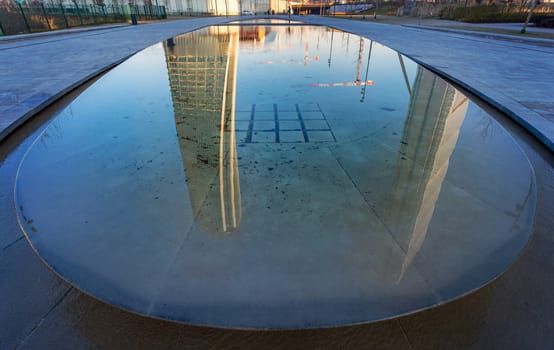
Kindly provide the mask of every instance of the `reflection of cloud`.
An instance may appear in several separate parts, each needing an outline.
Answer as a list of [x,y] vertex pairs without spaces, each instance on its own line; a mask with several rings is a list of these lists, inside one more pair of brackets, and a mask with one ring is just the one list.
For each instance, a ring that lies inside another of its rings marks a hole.
[[238,34],[236,28],[223,28],[215,27],[218,33],[195,32],[168,40],[165,46],[170,83],[175,115],[175,121],[188,188],[196,223],[199,228],[207,232],[229,232],[238,229],[241,218],[240,190],[235,137],[235,94],[238,46]]
[[419,67],[412,91],[408,114],[404,127],[399,154],[396,165],[396,175],[392,189],[388,223],[395,237],[406,253],[398,279],[400,281],[423,244],[448,167],[449,160],[456,144],[459,132],[467,111],[468,99],[443,80],[427,70]]

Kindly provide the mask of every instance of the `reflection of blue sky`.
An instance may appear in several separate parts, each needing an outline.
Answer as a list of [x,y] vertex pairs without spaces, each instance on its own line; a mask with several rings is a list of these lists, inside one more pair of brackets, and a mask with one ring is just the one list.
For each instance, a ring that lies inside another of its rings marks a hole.
[[[361,86],[336,87],[315,87],[311,84],[355,83],[359,69],[359,79],[365,81],[371,40],[363,39],[362,60],[360,67],[358,61],[360,53],[360,37],[350,34],[330,31],[326,28],[278,27],[271,27],[271,39],[257,45],[250,42],[241,42],[239,58],[237,85],[237,109],[246,108],[253,104],[292,104],[309,101],[323,104],[333,98],[334,105],[350,106],[353,110],[367,108],[360,106]],[[375,85],[366,87],[366,101],[376,97],[382,105],[395,105],[394,109],[405,109],[409,101],[409,95],[398,56],[396,52],[379,44],[373,43],[367,79],[373,81]],[[409,79],[412,84],[418,66],[414,62],[404,57],[404,62]],[[273,75],[277,70],[277,78]]]
[[[401,123],[408,110],[409,96],[398,55],[395,51],[363,38],[362,64],[358,67],[360,37],[350,34],[330,31],[326,28],[312,27],[308,28],[276,26],[266,28],[266,33],[261,42],[240,41],[236,93],[237,110],[250,110],[252,104],[270,106],[277,104],[280,109],[289,109],[296,104],[319,104],[329,121],[338,120],[347,115],[366,128],[370,125],[383,125],[391,120],[392,114],[382,111],[394,111],[394,118]],[[65,117],[56,119],[54,124],[63,125],[63,128],[50,128],[46,134],[52,138],[59,129],[67,144],[79,143],[89,137],[91,143],[122,141],[122,138],[135,138],[149,142],[174,137],[173,108],[163,45],[157,44],[134,56],[99,80],[62,112]],[[354,83],[359,69],[362,82],[366,78],[373,81],[374,85],[365,87],[364,103],[360,102],[363,86],[331,87],[315,87],[310,85],[347,82]],[[412,85],[418,65],[404,57],[408,78]],[[368,63],[370,47],[372,51],[369,68]],[[74,118],[80,122],[70,122]],[[119,135],[123,129],[126,134]]]
[[[77,141],[85,133],[97,140],[110,137],[120,137],[114,133],[124,124],[129,133],[124,136],[148,137],[153,128],[160,132],[173,133],[172,120],[173,113],[172,104],[164,52],[162,44],[157,44],[130,58],[131,59],[110,72],[83,93],[62,112],[64,117],[55,119],[54,123],[62,123],[64,131],[62,136],[69,142],[72,137]],[[74,117],[78,122],[74,123],[68,122]],[[145,129],[143,123],[148,123],[151,127]]]
[[[163,46],[157,44],[132,57],[127,61],[109,72],[81,94],[67,107],[60,114],[46,130],[41,138],[39,151],[29,155],[39,155],[29,162],[40,168],[42,163],[66,162],[68,158],[72,158],[71,169],[66,170],[68,178],[74,170],[86,173],[92,178],[100,177],[102,173],[124,174],[156,163],[156,159],[174,159],[165,165],[168,174],[176,177],[175,181],[184,181],[180,161],[179,145],[176,136],[172,102]],[[43,148],[47,150],[48,157],[44,157]],[[105,184],[107,190],[113,184]]]

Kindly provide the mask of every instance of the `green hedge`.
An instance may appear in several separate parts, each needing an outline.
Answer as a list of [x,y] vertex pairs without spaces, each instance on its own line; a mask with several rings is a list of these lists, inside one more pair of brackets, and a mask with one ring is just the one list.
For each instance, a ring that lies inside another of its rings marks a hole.
[[539,14],[541,15],[534,15],[532,19],[536,26],[541,27],[545,27],[554,28],[554,14],[550,15],[545,15]]
[[520,11],[517,9],[512,9],[512,10],[505,6],[493,4],[494,5],[481,5],[465,7],[453,6],[444,7],[440,14],[440,18],[473,23],[482,23],[486,22],[490,23],[497,22],[524,22],[528,13],[527,11]]

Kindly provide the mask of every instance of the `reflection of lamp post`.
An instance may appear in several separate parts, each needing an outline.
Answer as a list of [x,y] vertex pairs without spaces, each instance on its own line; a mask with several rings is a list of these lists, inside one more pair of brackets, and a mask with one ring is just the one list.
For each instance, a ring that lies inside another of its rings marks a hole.
[[[365,76],[365,80],[363,80],[367,83],[368,79],[368,74],[370,63],[371,56],[372,52],[373,41],[370,41],[370,46],[369,51],[367,64]],[[365,97],[367,84],[366,84],[364,84],[362,88],[361,94],[362,96],[360,100],[360,102],[364,103]]]
[[330,69],[331,66],[332,49],[333,43],[333,36],[334,32],[333,30],[331,36],[330,51],[328,61],[328,65]]

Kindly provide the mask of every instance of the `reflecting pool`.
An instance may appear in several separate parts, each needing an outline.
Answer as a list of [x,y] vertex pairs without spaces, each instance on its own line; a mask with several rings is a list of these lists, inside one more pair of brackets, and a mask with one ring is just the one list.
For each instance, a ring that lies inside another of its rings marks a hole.
[[310,328],[363,323],[394,317],[437,305],[475,290],[507,270],[529,239],[535,206],[535,177],[525,156],[498,120],[446,81],[402,55],[374,41],[324,27],[290,25],[217,26],[174,37],[146,49],[110,71],[62,109],[29,150],[19,169],[15,194],[20,224],[32,246],[52,269],[81,290],[104,301],[141,314],[185,323],[240,328]]

